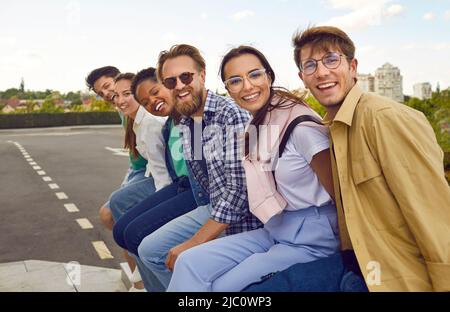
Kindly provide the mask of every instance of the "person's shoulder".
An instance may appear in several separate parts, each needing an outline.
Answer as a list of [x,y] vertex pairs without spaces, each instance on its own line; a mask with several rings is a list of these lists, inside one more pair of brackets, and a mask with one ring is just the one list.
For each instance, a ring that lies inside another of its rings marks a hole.
[[155,116],[149,113],[147,113],[142,120],[142,125],[146,127],[150,127],[160,129],[164,126],[167,120],[167,117],[163,117]]
[[234,124],[238,123],[247,122],[250,118],[249,112],[241,108],[236,104],[234,100],[229,97],[214,94],[212,97],[216,103],[216,107],[215,114],[216,118],[222,121],[227,124]]
[[374,93],[365,93],[361,98],[360,102],[357,108],[357,116],[360,115],[360,120],[364,123],[371,123],[375,122],[383,124],[384,123],[391,123],[402,122],[400,123],[410,122],[427,124],[427,119],[423,113],[404,104],[383,96],[378,95]]
[[422,115],[422,113],[404,104],[383,96],[381,96],[372,92],[367,92],[362,95],[360,100],[358,104],[357,111],[362,114],[366,117],[375,117],[379,115],[390,114],[403,114]]

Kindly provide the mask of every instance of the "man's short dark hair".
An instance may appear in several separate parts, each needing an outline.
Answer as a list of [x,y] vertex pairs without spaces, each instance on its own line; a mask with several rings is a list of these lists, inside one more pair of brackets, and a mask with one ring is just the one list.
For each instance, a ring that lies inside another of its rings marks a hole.
[[89,73],[89,74],[86,78],[86,84],[90,90],[94,90],[94,85],[97,80],[103,76],[114,78],[120,74],[120,73],[119,69],[113,66],[107,66],[99,68],[98,68]]

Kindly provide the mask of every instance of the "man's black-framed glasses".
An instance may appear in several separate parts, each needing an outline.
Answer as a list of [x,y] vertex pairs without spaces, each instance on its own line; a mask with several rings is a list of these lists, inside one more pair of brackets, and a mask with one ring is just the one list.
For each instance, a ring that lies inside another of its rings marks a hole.
[[193,81],[193,77],[194,73],[189,72],[185,72],[176,77],[171,77],[165,78],[162,82],[164,86],[168,89],[172,90],[176,87],[177,83],[177,77],[184,85],[188,85]]
[[346,55],[337,53],[338,52],[328,52],[322,57],[323,58],[318,60],[314,59],[308,59],[303,62],[300,69],[302,73],[306,75],[310,75],[316,72],[318,65],[319,60],[326,68],[331,69],[336,69],[340,65],[342,57],[346,57]]

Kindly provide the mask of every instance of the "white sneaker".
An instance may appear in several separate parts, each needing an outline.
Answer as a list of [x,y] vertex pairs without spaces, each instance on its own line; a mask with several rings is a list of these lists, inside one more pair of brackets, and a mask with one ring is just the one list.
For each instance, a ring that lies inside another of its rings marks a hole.
[[142,278],[139,272],[138,268],[136,268],[132,274],[130,282],[131,281],[133,283],[137,283],[142,281]]
[[129,292],[146,292],[146,289],[145,288],[141,289],[138,289],[133,286],[129,289],[128,293]]

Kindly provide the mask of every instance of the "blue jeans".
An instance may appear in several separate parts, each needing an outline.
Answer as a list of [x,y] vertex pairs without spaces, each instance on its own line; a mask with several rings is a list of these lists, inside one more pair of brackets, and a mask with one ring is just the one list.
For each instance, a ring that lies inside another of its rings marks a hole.
[[209,205],[197,207],[197,208],[169,222],[142,240],[138,250],[139,257],[146,267],[155,274],[165,289],[169,284],[172,274],[166,267],[165,262],[169,250],[191,238],[207,221],[211,215],[211,206]]
[[284,211],[280,214],[273,217],[262,228],[213,240],[185,251],[177,259],[168,291],[200,291],[204,292],[215,291],[224,292],[239,291],[246,286],[275,271],[281,271],[298,262],[303,263],[330,256],[339,250],[338,224],[335,205],[329,204],[322,207],[314,207],[293,211]]
[[[135,169],[129,168],[128,169],[120,186],[119,189],[125,187],[127,184],[136,182],[146,178],[145,175],[145,169],[133,170]],[[107,202],[102,206],[104,206],[110,209],[110,199],[113,193],[109,196],[109,197]]]
[[133,176],[126,185],[120,188],[111,194],[110,201],[110,207],[114,221],[116,222],[129,210],[154,193],[155,193],[155,188],[154,181],[152,177],[146,177],[142,175],[138,174]]
[[243,291],[248,292],[285,292],[289,291],[304,292],[367,292],[368,290],[364,280],[360,273],[355,273],[347,268],[343,261],[343,253],[339,252],[329,257],[307,263],[299,263],[292,266],[287,269],[262,278],[260,281],[247,286]]
[[196,203],[187,177],[182,177],[168,186],[151,195],[130,210],[118,220],[114,226],[113,233],[114,238],[118,245],[136,255],[138,254],[138,246],[144,238],[168,222],[196,208]]

